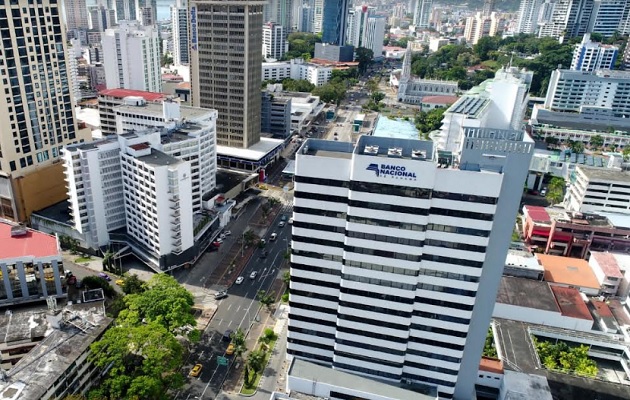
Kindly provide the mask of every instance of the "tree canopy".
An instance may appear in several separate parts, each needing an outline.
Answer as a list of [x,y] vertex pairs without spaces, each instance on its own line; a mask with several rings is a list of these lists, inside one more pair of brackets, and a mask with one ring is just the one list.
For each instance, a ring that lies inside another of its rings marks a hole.
[[156,274],[146,284],[146,290],[140,293],[129,294],[123,298],[127,308],[121,311],[119,315],[119,321],[129,325],[138,325],[143,322],[156,322],[172,333],[178,329],[187,325],[195,326],[196,322],[192,313],[192,308],[194,301],[192,294],[177,282],[173,277],[163,274]]
[[373,62],[374,54],[373,50],[364,47],[360,47],[355,50],[355,61],[359,63],[358,68],[360,74],[364,74],[371,63]]
[[296,80],[289,78],[282,80],[283,90],[293,92],[306,92],[310,93],[316,86],[306,80],[300,79],[301,80]]
[[584,345],[573,347],[569,346],[566,342],[558,341],[556,343],[535,339],[534,343],[540,359],[543,365],[550,370],[558,370],[562,372],[569,372],[584,376],[593,377],[597,375],[598,369],[596,363],[588,357],[588,347]]
[[296,58],[304,58],[309,59],[314,56],[315,43],[321,42],[321,36],[322,35],[302,32],[296,32],[289,34],[287,39],[289,46],[288,52],[284,55],[283,59],[288,60]]

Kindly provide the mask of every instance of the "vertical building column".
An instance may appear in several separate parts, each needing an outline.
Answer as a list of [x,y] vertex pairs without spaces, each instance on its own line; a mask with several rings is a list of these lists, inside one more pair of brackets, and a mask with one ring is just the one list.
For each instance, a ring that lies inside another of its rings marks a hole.
[[13,299],[13,295],[12,288],[10,283],[10,279],[8,271],[8,268],[6,263],[2,263],[1,265],[0,263],[0,268],[2,271],[3,280],[8,300],[12,300]]
[[43,297],[48,297],[48,295],[43,264],[41,261],[38,261],[37,264],[38,272],[39,270],[40,281]]
[[56,291],[56,295],[59,296],[63,294],[61,283],[61,278],[59,272],[59,265],[58,260],[54,259],[51,263],[51,264],[53,268],[54,278]]
[[17,263],[16,261],[16,267],[22,293],[22,297],[27,298],[29,295],[25,272],[24,268],[24,264],[22,261],[18,261]]

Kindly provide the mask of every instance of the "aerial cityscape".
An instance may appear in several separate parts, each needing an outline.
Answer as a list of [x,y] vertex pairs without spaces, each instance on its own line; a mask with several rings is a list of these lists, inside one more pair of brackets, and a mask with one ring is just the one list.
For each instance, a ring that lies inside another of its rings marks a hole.
[[630,0],[9,0],[0,2],[0,88],[5,91],[0,107],[0,380],[1,400],[241,400],[630,400]]

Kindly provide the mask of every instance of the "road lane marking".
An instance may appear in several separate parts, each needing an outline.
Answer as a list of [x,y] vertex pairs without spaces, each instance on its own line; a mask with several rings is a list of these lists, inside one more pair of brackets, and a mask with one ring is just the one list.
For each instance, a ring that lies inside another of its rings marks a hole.
[[231,308],[233,306],[231,305],[233,304],[230,304],[227,309],[228,312]]

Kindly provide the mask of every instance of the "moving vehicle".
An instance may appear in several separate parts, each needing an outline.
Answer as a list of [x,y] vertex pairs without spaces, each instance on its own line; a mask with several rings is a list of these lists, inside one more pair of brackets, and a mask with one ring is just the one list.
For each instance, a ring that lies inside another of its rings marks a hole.
[[217,300],[228,297],[227,291],[218,291],[214,296],[215,299]]
[[124,285],[124,281],[123,279],[119,279],[115,281],[116,285],[120,286]]
[[293,218],[291,218],[288,220],[288,224],[291,225],[293,224]]
[[255,279],[257,275],[257,271],[253,271],[250,275],[250,279]]
[[236,279],[235,284],[240,285],[243,281],[245,279],[241,276],[240,276]]
[[234,354],[235,350],[235,345],[232,343],[230,343],[227,348],[226,351],[226,355],[230,355]]
[[277,233],[273,232],[275,233],[272,233],[270,237],[270,241],[275,241],[277,238]]
[[196,364],[191,370],[189,374],[192,377],[198,377],[200,374],[203,367],[202,364]]
[[108,281],[111,281],[111,279],[106,273],[102,272],[101,271],[98,275],[98,277],[102,278]]
[[280,221],[278,224],[278,228],[279,227],[281,228],[285,226],[285,222],[284,221]]
[[225,331],[223,336],[222,339],[224,341],[231,341],[232,337],[233,330],[229,329]]

